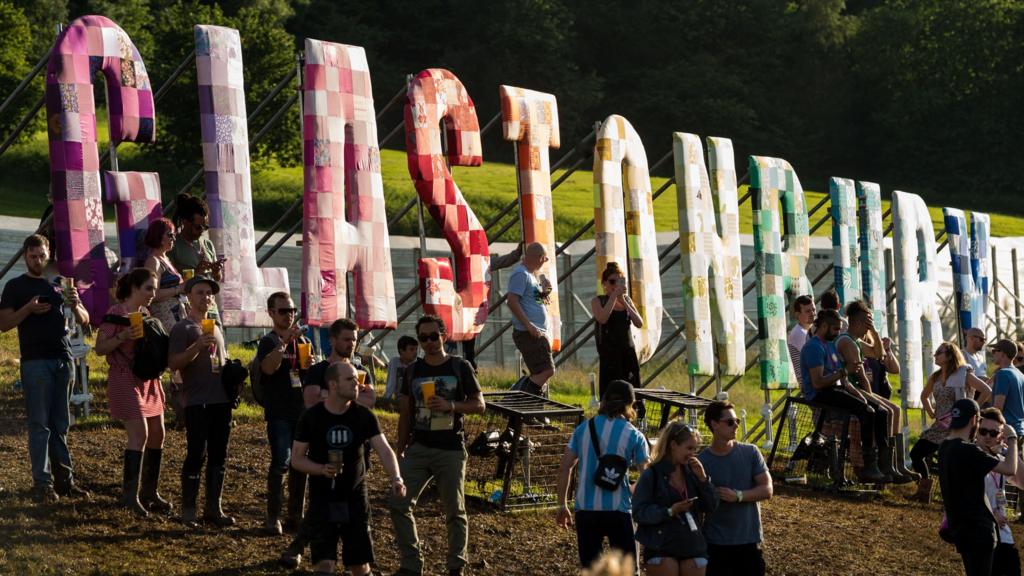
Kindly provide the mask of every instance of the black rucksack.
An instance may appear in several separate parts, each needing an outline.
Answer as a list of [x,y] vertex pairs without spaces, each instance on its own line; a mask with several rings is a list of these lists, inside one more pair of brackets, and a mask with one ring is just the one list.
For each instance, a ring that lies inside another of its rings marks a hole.
[[[135,341],[134,352],[131,369],[134,375],[143,380],[150,380],[159,378],[168,367],[169,336],[159,319],[147,315],[143,320],[143,337]],[[127,317],[109,314],[104,316],[103,322],[130,327],[131,323]]]

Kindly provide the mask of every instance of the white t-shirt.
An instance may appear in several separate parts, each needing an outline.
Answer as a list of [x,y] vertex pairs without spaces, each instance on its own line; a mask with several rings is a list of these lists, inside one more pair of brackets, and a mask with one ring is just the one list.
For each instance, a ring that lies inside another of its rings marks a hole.
[[[1005,503],[1005,496],[1004,489],[1006,480],[1005,476],[996,472],[989,472],[985,478],[985,485],[986,497],[994,514],[998,513],[1004,517],[1006,516]],[[1014,544],[1012,532],[1008,525],[998,526],[998,537],[1000,543]],[[1003,498],[998,497],[1000,493],[1003,493]]]
[[802,379],[802,367],[800,357],[801,352],[809,337],[808,330],[803,328],[798,322],[790,332],[787,339],[788,347],[790,352],[791,360],[795,373],[798,379]]
[[987,367],[985,358],[984,349],[974,353],[970,353],[965,350],[963,351],[966,362],[972,367],[974,375],[981,379],[985,379],[987,376]]

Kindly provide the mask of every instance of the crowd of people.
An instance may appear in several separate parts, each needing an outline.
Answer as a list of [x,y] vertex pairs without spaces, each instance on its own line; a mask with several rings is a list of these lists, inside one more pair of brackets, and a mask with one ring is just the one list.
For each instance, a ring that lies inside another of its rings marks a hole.
[[[388,365],[382,398],[399,409],[397,437],[389,444],[373,412],[378,401],[373,370],[356,354],[360,328],[350,319],[338,319],[327,328],[328,354],[319,362],[292,296],[280,291],[268,297],[266,308],[272,327],[258,342],[250,370],[254,394],[263,407],[269,456],[264,530],[271,535],[295,534],[279,558],[285,566],[297,567],[308,548],[318,574],[336,571],[339,541],[344,543],[341,562],[352,575],[368,574],[374,560],[366,477],[374,451],[391,483],[388,507],[400,556],[398,575],[419,575],[425,566],[414,517],[418,501],[427,485],[436,484],[444,513],[448,547],[444,563],[449,574],[465,573],[469,524],[465,504],[465,415],[483,413],[485,406],[472,359],[451,355],[444,320],[427,314],[416,321],[415,337],[402,336]],[[624,271],[612,261],[601,274],[602,293],[591,301],[600,359],[597,414],[574,429],[558,470],[556,524],[575,528],[580,567],[592,566],[606,545],[651,575],[765,574],[759,502],[773,497],[772,480],[759,449],[736,439],[739,420],[729,401],[714,401],[702,415],[711,437],[704,447],[699,429],[682,419],[667,422],[656,439],[648,439],[632,423],[643,409],[634,392],[641,384],[631,330],[644,322],[628,295]],[[901,371],[891,340],[878,335],[870,308],[856,300],[843,309],[832,291],[815,302],[811,295],[795,298],[788,344],[803,396],[816,408],[851,414],[860,449],[853,466],[861,482],[918,482],[916,498],[927,502],[933,490],[932,458],[936,455],[945,511],[942,536],[955,544],[968,574],[1020,574],[1020,561],[1007,526],[1005,485],[1024,486],[1024,467],[1017,466],[1024,429],[1024,344],[1002,339],[989,347],[996,370],[987,376],[984,331],[974,327],[965,332],[966,349],[945,341],[934,350],[937,369],[928,379],[920,400],[932,422],[909,452],[914,470],[906,469],[901,417],[887,376]],[[144,249],[132,268],[120,271],[110,308],[99,322],[93,351],[108,360],[107,403],[110,416],[125,424],[121,505],[140,517],[174,510],[185,525],[233,526],[236,520],[225,511],[224,490],[232,416],[238,394],[224,384],[230,360],[215,301],[223,264],[206,235],[209,212],[201,199],[181,195],[175,220],[156,219],[139,239]],[[71,282],[45,278],[51,250],[46,237],[32,234],[24,242],[25,273],[7,282],[0,297],[0,330],[18,329],[34,498],[41,503],[90,496],[76,479],[67,440],[73,371],[70,334],[91,320]],[[514,340],[529,371],[514,387],[544,396],[555,370],[548,334],[551,284],[540,271],[549,258],[543,245],[532,242],[509,256],[523,256],[507,281]],[[159,494],[167,408],[185,429],[186,451],[180,474],[180,508]],[[165,329],[167,378],[147,371],[143,345]],[[568,506],[574,469],[577,479],[572,513]],[[204,485],[202,514],[197,504]]]

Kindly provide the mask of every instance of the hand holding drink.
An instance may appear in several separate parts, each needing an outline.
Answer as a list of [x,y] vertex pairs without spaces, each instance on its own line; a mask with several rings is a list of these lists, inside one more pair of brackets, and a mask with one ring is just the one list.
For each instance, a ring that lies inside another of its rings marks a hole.
[[297,345],[297,359],[300,369],[308,369],[311,364],[311,355],[312,347],[310,342],[299,342]]
[[130,323],[130,331],[133,339],[140,339],[144,337],[143,324],[143,316],[142,312],[137,311],[135,312],[130,312],[128,316]]

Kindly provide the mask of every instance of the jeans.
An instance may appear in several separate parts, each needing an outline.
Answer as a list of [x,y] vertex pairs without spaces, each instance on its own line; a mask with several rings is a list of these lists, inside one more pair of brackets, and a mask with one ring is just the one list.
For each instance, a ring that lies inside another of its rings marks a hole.
[[298,422],[290,420],[277,419],[267,421],[267,431],[271,454],[270,470],[278,472],[283,475],[288,473],[290,465],[291,450],[295,429]]
[[912,448],[909,455],[911,459],[913,469],[925,479],[929,478],[930,473],[928,465],[929,458],[938,451],[939,445],[925,439],[919,439]]
[[464,568],[467,562],[468,532],[468,518],[465,507],[464,489],[467,454],[464,449],[451,450],[427,447],[414,442],[406,451],[400,465],[400,471],[407,488],[406,496],[399,500],[393,498],[388,502],[401,559],[400,564],[402,569],[417,574],[422,573],[423,561],[413,511],[421,493],[431,479],[436,478],[446,519],[448,549],[446,563],[449,570]]
[[198,477],[202,469],[204,458],[208,455],[210,468],[219,468],[225,465],[231,426],[231,407],[228,403],[187,406],[184,410],[187,446],[182,472],[185,476]]
[[635,562],[638,558],[632,518],[629,513],[614,511],[599,511],[577,510],[575,514],[575,521],[580,565],[584,568],[589,568],[599,557],[603,550],[603,541],[606,536],[610,548],[632,556]]
[[[70,422],[69,399],[73,376],[72,365],[70,359],[38,359],[21,361],[20,372],[26,404],[29,440],[28,445],[34,487],[52,486],[55,475],[59,481],[70,483],[72,478],[72,461],[66,440]],[[51,456],[55,465],[51,476]]]

